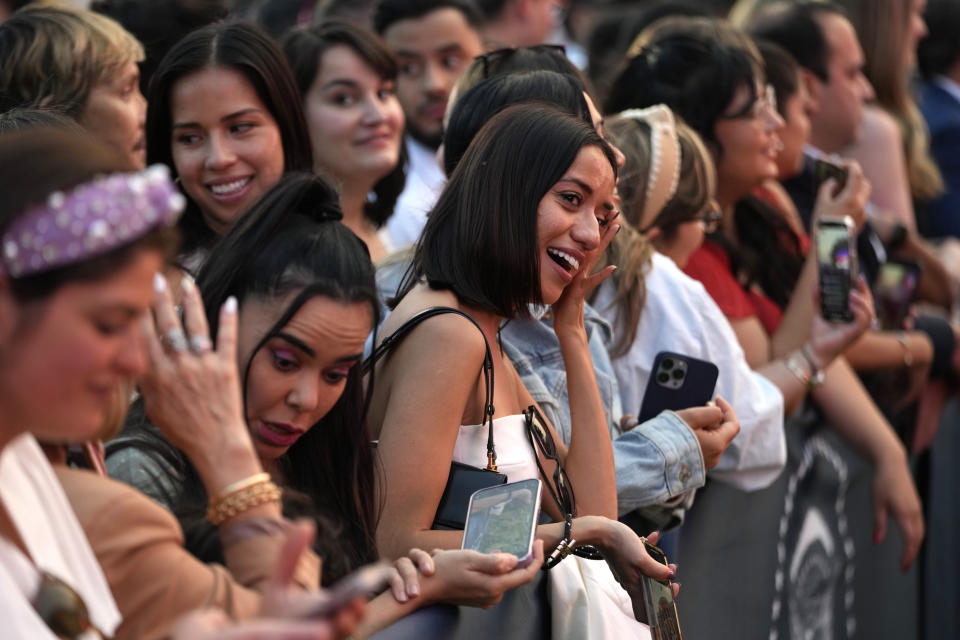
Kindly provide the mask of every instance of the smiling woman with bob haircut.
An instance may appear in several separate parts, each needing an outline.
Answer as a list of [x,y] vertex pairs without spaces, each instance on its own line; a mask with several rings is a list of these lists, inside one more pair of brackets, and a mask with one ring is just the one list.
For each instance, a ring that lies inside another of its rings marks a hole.
[[[627,595],[638,596],[641,573],[667,579],[673,571],[648,557],[637,534],[616,520],[617,504],[612,448],[583,325],[583,298],[614,270],[610,267],[590,276],[597,258],[619,229],[613,202],[617,170],[614,152],[589,124],[549,106],[528,104],[509,107],[491,118],[465,153],[429,217],[393,312],[379,332],[388,337],[419,312],[443,306],[463,313],[477,324],[449,312],[417,324],[379,363],[370,416],[386,478],[384,507],[376,535],[381,554],[392,558],[410,547],[457,548],[463,532],[430,530],[453,461],[485,467],[488,424],[494,433],[497,468],[511,481],[542,476],[544,485],[576,487],[575,503],[562,496],[555,501],[545,486],[542,509],[558,522],[539,526],[536,534],[548,551],[563,546],[572,536],[580,545],[597,545],[608,563],[568,557],[550,572],[554,637],[587,637],[586,619],[593,637],[615,637],[626,632],[643,633],[644,606]],[[549,422],[542,418],[512,365],[495,346],[498,329],[505,320],[527,316],[530,303],[553,305],[554,325],[566,368],[573,429],[570,447],[565,447]],[[487,399],[483,375],[485,342],[490,345],[492,402]],[[529,434],[539,435],[542,451],[555,451],[567,474],[558,477],[556,460],[537,453]],[[571,596],[591,603],[581,619],[572,620]],[[594,575],[587,590],[580,575]],[[611,569],[626,589],[615,586]]]

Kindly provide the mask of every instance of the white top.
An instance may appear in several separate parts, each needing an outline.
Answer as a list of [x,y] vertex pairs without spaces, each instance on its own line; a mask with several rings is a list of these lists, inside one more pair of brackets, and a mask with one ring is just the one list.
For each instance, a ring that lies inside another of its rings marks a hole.
[[[9,443],[0,456],[0,497],[29,554],[28,559],[15,545],[0,537],[0,616],[4,628],[3,637],[54,640],[55,636],[35,612],[30,602],[40,583],[39,567],[70,585],[83,599],[95,627],[111,637],[122,620],[104,575],[96,560],[83,531],[50,465],[36,441],[30,434],[23,434]],[[82,637],[95,637],[88,633]]]
[[399,197],[392,214],[388,219],[386,225],[396,250],[400,250],[416,243],[426,222],[427,214],[434,205],[446,181],[446,177],[437,159],[435,150],[431,149],[407,136],[406,145],[409,161],[407,169],[405,188]]
[[[630,597],[616,580],[605,561],[585,560],[571,554],[549,572],[549,592],[553,640],[580,640],[584,638],[618,640],[624,638],[647,639],[651,637],[648,627],[634,619]],[[498,471],[506,475],[509,482],[540,477],[534,451],[527,433],[524,415],[507,415],[493,421]],[[484,468],[487,464],[486,449],[488,430],[485,425],[465,425],[460,428],[453,455],[453,461]],[[545,488],[543,494],[550,500],[549,493]]]
[[[712,362],[720,369],[716,392],[732,405],[740,422],[741,430],[709,475],[747,491],[766,487],[777,478],[786,461],[786,447],[783,423],[784,406],[782,394],[772,382],[749,368],[737,339],[728,321],[701,283],[685,275],[669,257],[656,252],[652,259],[652,266],[645,279],[647,293],[635,340],[627,354],[612,361],[619,385],[624,412],[636,414],[640,409],[655,356],[661,351],[669,351]],[[614,327],[616,339],[622,334],[614,304],[615,285],[610,278],[600,286],[594,306]]]

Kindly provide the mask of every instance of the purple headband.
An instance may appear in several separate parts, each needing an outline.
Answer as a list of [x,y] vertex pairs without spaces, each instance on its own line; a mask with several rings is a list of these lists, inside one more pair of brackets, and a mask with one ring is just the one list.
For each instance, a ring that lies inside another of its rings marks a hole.
[[31,207],[13,223],[2,237],[2,254],[0,258],[0,273],[17,278],[33,275],[102,255],[131,242],[159,226],[173,226],[185,205],[185,200],[170,181],[168,167],[157,164],[139,172],[114,174],[82,184],[67,192],[52,192],[45,203]]

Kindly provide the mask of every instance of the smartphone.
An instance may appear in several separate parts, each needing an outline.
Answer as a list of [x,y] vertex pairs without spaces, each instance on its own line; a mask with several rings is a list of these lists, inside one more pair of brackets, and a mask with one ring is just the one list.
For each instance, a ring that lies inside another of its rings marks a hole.
[[654,417],[665,410],[680,410],[705,404],[713,398],[719,371],[717,366],[710,362],[663,350],[656,355],[638,416],[638,421],[642,423]]
[[533,560],[533,546],[541,501],[542,484],[539,478],[534,478],[481,489],[473,493],[468,504],[467,518],[465,524],[462,548],[475,550],[484,553],[500,552],[514,554],[520,561],[518,567],[525,567]]
[[880,265],[877,279],[874,286],[874,296],[876,304],[877,316],[883,330],[903,330],[910,306],[914,300],[921,271],[920,263],[913,261],[890,261]]
[[846,184],[848,176],[847,170],[823,159],[816,159],[814,163],[815,191],[818,194],[822,184],[828,179],[833,178],[837,183],[837,187],[835,188],[834,195],[843,190]]
[[[660,581],[647,576],[642,576],[642,584],[649,626],[653,640],[682,640],[678,615],[670,581]],[[660,548],[644,540],[645,549],[654,560],[664,565],[668,564],[665,554]]]
[[853,314],[849,307],[849,295],[851,288],[855,286],[857,275],[857,248],[853,221],[847,216],[840,218],[821,218],[817,223],[815,240],[819,270],[819,283],[822,317],[831,322],[849,322],[853,320]]
[[333,616],[341,609],[359,597],[368,598],[381,592],[387,588],[392,570],[388,565],[377,563],[362,568],[352,573],[333,585],[325,591],[326,599],[314,608],[306,612],[304,618],[327,618]]

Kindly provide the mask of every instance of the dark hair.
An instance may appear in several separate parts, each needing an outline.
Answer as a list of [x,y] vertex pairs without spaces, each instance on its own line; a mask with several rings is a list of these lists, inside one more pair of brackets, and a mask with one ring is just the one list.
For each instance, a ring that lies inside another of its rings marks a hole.
[[778,110],[784,117],[786,104],[795,95],[798,89],[798,78],[799,66],[788,51],[776,44],[765,40],[757,41],[757,47],[763,59],[767,83],[773,87],[776,97]]
[[681,15],[686,16],[707,16],[706,9],[694,0],[646,0],[640,7],[632,3],[617,7],[598,21],[590,33],[587,43],[588,62],[587,73],[591,83],[596,87],[600,95],[607,95],[615,73],[620,62],[637,36],[649,25],[664,17]]
[[483,17],[473,0],[380,0],[376,7],[373,19],[373,28],[378,34],[382,35],[394,24],[403,20],[420,18],[434,11],[445,8],[452,8],[461,13],[468,24],[478,31],[483,25]]
[[819,17],[824,14],[847,15],[843,8],[834,3],[804,0],[796,3],[779,3],[767,9],[762,9],[750,21],[747,28],[753,38],[771,41],[780,46],[793,56],[799,66],[810,71],[824,82],[829,82],[828,63],[831,55]]
[[[242,371],[244,397],[251,382],[248,377],[252,360],[262,346],[284,328],[306,302],[319,295],[339,302],[369,304],[374,328],[379,322],[379,307],[373,266],[365,245],[341,223],[337,192],[320,177],[306,173],[286,173],[217,244],[197,277],[213,338],[217,333],[220,308],[230,295],[241,301],[254,296],[277,300],[299,291],[274,325],[259,339]],[[307,431],[277,462],[285,485],[294,498],[283,502],[285,515],[311,515],[323,524],[314,546],[323,559],[323,583],[328,585],[363,564],[376,559],[374,534],[379,513],[375,497],[377,476],[366,415],[370,389],[365,393],[359,367],[352,367],[343,393],[332,409]],[[190,545],[207,549],[202,555],[213,557],[212,529],[202,516],[207,497],[200,479],[181,451],[174,449],[152,425],[148,426],[141,410],[126,431],[134,438],[123,445],[144,447],[167,460],[186,479],[177,509]]]
[[756,81],[763,78],[762,62],[754,46],[745,35],[720,20],[704,18],[668,18],[657,23],[648,43],[637,50],[616,79],[605,106],[608,113],[618,113],[630,108],[641,108],[660,103],[665,104],[695,130],[707,144],[720,153],[713,127],[730,104],[739,88],[745,86],[756,100]]
[[921,72],[927,78],[946,73],[960,57],[960,4],[952,0],[932,0],[928,5],[924,16],[928,30],[927,36],[920,41],[918,48],[918,65]]
[[[103,175],[132,170],[128,163],[107,146],[83,133],[60,127],[37,127],[18,132],[5,133],[0,138],[0,214],[0,237],[30,206],[43,202],[52,192],[69,190]],[[168,229],[157,229],[105,254],[33,275],[17,278],[8,276],[12,293],[22,303],[44,299],[69,282],[94,281],[112,276],[131,261],[142,248],[154,248],[166,254],[173,246],[176,236]]]
[[617,169],[613,151],[590,125],[553,107],[535,104],[522,104],[509,107],[496,115],[481,129],[457,166],[431,212],[415,251],[413,261],[401,284],[398,300],[424,277],[431,287],[450,289],[462,303],[508,318],[528,315],[528,303],[541,301],[539,253],[536,248],[538,206],[543,196],[564,174],[584,146],[595,146],[604,151],[615,177]]
[[476,134],[493,115],[514,104],[529,102],[537,102],[551,105],[592,125],[582,86],[572,78],[552,71],[535,71],[498,75],[481,82],[458,98],[451,113],[444,135],[443,144],[443,158],[444,170],[448,176],[452,173]]
[[[222,66],[240,72],[249,82],[275,121],[281,135],[285,171],[311,171],[313,165],[307,127],[295,81],[282,53],[274,42],[256,25],[238,22],[212,24],[192,32],[175,45],[160,62],[150,86],[146,124],[148,163],[163,163],[169,166],[174,177],[176,172],[171,149],[172,128],[171,95],[174,85],[184,77],[205,68]],[[215,235],[204,221],[197,204],[188,198],[187,208],[181,220],[184,235],[183,253],[211,244]]]
[[501,49],[478,56],[464,72],[456,85],[459,92],[465,92],[486,79],[505,74],[535,71],[551,71],[574,78],[582,87],[582,91],[590,93],[590,88],[584,75],[566,56],[564,48],[558,45],[536,45],[528,47],[512,47]]
[[[326,51],[334,46],[343,45],[351,49],[383,79],[395,80],[398,73],[396,61],[379,36],[368,29],[340,20],[330,20],[318,25],[295,29],[289,32],[282,42],[283,50],[293,70],[301,99],[305,99],[320,70],[321,58]],[[405,145],[401,145],[399,162],[393,170],[376,183],[373,189],[375,199],[364,204],[364,213],[378,228],[383,226],[392,213],[397,201],[405,186],[405,173],[407,157]]]
[[145,96],[148,92],[150,80],[163,56],[179,41],[191,31],[227,17],[228,13],[227,2],[223,0],[96,0],[90,5],[91,10],[107,15],[117,21],[143,44],[146,58],[140,63],[140,87]]
[[504,10],[508,3],[508,0],[475,0],[478,7],[482,12],[487,20],[496,19]]

